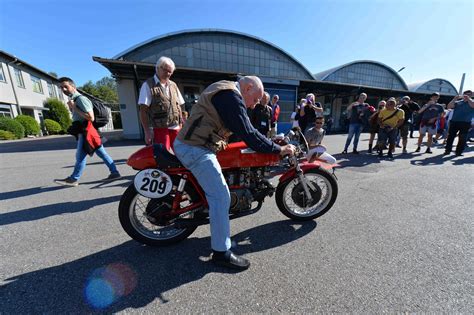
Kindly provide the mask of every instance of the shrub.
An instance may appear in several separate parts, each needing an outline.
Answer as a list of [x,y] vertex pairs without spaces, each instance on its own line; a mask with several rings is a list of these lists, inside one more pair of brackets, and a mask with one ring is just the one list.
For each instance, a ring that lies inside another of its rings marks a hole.
[[55,121],[59,123],[65,133],[72,123],[71,117],[70,116],[69,111],[63,103],[59,99],[53,98],[49,98],[44,102],[44,106],[50,110],[44,112],[44,117]]
[[22,125],[22,124],[15,120],[10,118],[4,117],[0,117],[0,130],[3,130],[8,131],[14,134],[16,139],[17,137],[18,139],[23,138],[25,133],[25,129]]
[[12,140],[16,138],[14,134],[12,132],[4,130],[0,130],[0,140]]
[[58,134],[62,131],[62,129],[61,125],[57,122],[53,120],[49,119],[45,119],[44,122],[45,128],[49,135]]
[[13,119],[17,121],[24,127],[25,131],[25,136],[30,135],[38,135],[40,132],[40,128],[39,124],[33,117],[26,115],[20,115],[16,117]]

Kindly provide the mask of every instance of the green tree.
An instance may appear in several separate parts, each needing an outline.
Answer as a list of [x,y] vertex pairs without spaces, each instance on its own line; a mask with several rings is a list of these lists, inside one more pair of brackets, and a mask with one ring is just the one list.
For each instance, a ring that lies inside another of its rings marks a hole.
[[50,110],[44,113],[45,118],[51,119],[57,122],[61,125],[63,131],[66,132],[69,127],[72,123],[72,120],[70,116],[69,111],[66,107],[66,105],[62,103],[59,99],[55,98],[49,98],[44,102],[44,106]]
[[91,81],[86,82],[82,87],[78,88],[82,90],[109,103],[118,103],[118,96],[116,83],[114,78],[109,77],[104,77],[95,83]]

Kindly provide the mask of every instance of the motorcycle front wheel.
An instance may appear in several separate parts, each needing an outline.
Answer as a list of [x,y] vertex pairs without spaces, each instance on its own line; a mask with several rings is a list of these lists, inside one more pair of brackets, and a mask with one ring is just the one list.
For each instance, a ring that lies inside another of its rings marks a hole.
[[276,192],[276,202],[279,209],[284,215],[294,220],[301,221],[306,221],[315,219],[323,215],[333,206],[338,194],[338,185],[334,176],[324,169],[315,168],[305,172],[304,176],[312,199],[307,198],[302,184],[297,176],[286,180],[278,185]]
[[[170,213],[174,196],[173,192],[163,198],[155,199],[151,199],[140,195],[132,184],[127,189],[120,200],[119,207],[119,219],[122,227],[129,236],[140,243],[152,246],[160,246],[173,244],[185,239],[196,230],[197,226],[174,228],[172,221],[178,218]],[[184,191],[183,196],[182,206],[186,206],[192,203],[191,195]],[[192,218],[194,214],[189,214],[186,218]]]

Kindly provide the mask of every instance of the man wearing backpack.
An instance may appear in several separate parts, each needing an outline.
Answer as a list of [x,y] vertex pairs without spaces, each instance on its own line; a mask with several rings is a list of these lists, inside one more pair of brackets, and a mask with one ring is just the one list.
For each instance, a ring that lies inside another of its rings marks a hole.
[[436,135],[436,124],[441,114],[444,110],[441,104],[437,103],[441,95],[437,92],[433,92],[430,97],[430,101],[421,108],[418,112],[421,116],[418,142],[418,146],[415,152],[420,152],[423,139],[426,133],[428,133],[427,146],[426,153],[430,154],[432,153],[431,148],[433,136]]
[[82,95],[77,91],[76,86],[73,80],[66,77],[59,78],[62,92],[70,98],[67,104],[72,113],[72,117],[73,123],[69,131],[73,135],[77,137],[76,158],[76,163],[72,175],[64,179],[55,179],[55,183],[66,186],[78,186],[80,178],[86,165],[86,159],[88,154],[92,156],[95,152],[104,162],[111,173],[106,180],[114,180],[121,177],[112,158],[108,155],[103,146],[99,135],[96,129],[93,125],[94,118],[94,112],[92,102],[86,97]]

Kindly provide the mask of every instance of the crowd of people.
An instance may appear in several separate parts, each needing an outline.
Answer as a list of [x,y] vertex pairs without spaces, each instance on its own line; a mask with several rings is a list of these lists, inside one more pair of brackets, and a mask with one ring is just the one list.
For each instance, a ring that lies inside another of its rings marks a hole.
[[[143,83],[138,100],[140,119],[144,132],[146,144],[159,143],[172,150],[183,165],[191,171],[203,189],[208,201],[211,233],[212,261],[219,265],[242,270],[249,267],[249,261],[231,251],[230,231],[228,211],[230,203],[230,194],[216,155],[227,146],[231,134],[257,152],[291,155],[295,153],[295,148],[292,144],[280,145],[269,139],[277,135],[280,112],[279,96],[265,92],[261,80],[254,76],[244,76],[236,82],[222,80],[214,83],[204,90],[189,116],[183,111],[184,100],[176,84],[170,80],[176,66],[170,58],[162,57],[156,62],[155,75]],[[378,103],[377,109],[365,102],[368,96],[362,92],[355,102],[348,106],[349,133],[342,153],[346,155],[353,139],[352,153],[359,154],[358,147],[359,137],[365,125],[370,125],[369,153],[376,149],[381,157],[387,148],[390,159],[401,138],[403,153],[407,153],[407,140],[409,131],[412,137],[415,124],[414,117],[418,116],[420,134],[416,151],[420,151],[424,135],[428,135],[426,153],[430,153],[433,142],[445,138],[445,155],[451,152],[454,139],[459,133],[456,155],[462,155],[474,112],[474,104],[471,91],[465,91],[462,96],[457,96],[445,107],[438,103],[440,95],[433,92],[429,101],[421,107],[405,95],[399,102],[393,97]],[[119,179],[120,175],[112,159],[103,148],[99,135],[92,125],[94,114],[91,102],[78,92],[71,78],[60,78],[61,88],[70,98],[68,105],[73,115],[74,124],[78,126],[76,157],[76,164],[71,177],[55,180],[59,185],[76,186],[86,164],[86,156],[95,153],[104,161],[110,172],[108,180]],[[324,137],[331,129],[334,118],[328,117],[325,130],[324,108],[313,93],[300,100],[291,117],[292,128],[298,129],[304,133],[309,149],[307,155],[309,162],[318,157],[334,164],[337,160],[327,152],[323,142]],[[377,145],[372,145],[377,134]]]
[[[399,102],[394,97],[390,97],[387,101],[383,100],[379,102],[376,109],[365,102],[368,96],[364,93],[360,94],[357,101],[349,105],[347,109],[349,116],[349,130],[345,146],[342,153],[346,154],[354,136],[352,153],[359,154],[357,149],[359,136],[365,125],[368,125],[370,134],[368,149],[368,154],[376,150],[379,157],[383,157],[383,151],[388,149],[387,157],[392,158],[396,147],[402,148],[402,154],[408,153],[407,145],[409,133],[413,139],[413,131],[418,127],[419,135],[415,152],[421,152],[421,146],[426,135],[427,139],[425,153],[432,154],[432,144],[438,144],[438,140],[443,139],[442,145],[446,145],[444,155],[451,154],[454,138],[459,137],[455,153],[459,157],[465,149],[469,130],[472,129],[472,122],[474,115],[474,104],[471,90],[465,90],[462,96],[455,96],[447,105],[438,103],[441,94],[436,92],[431,94],[429,101],[421,107],[407,96],[402,97]],[[373,146],[376,134],[377,138],[376,146]],[[400,139],[403,144],[400,146]]]

